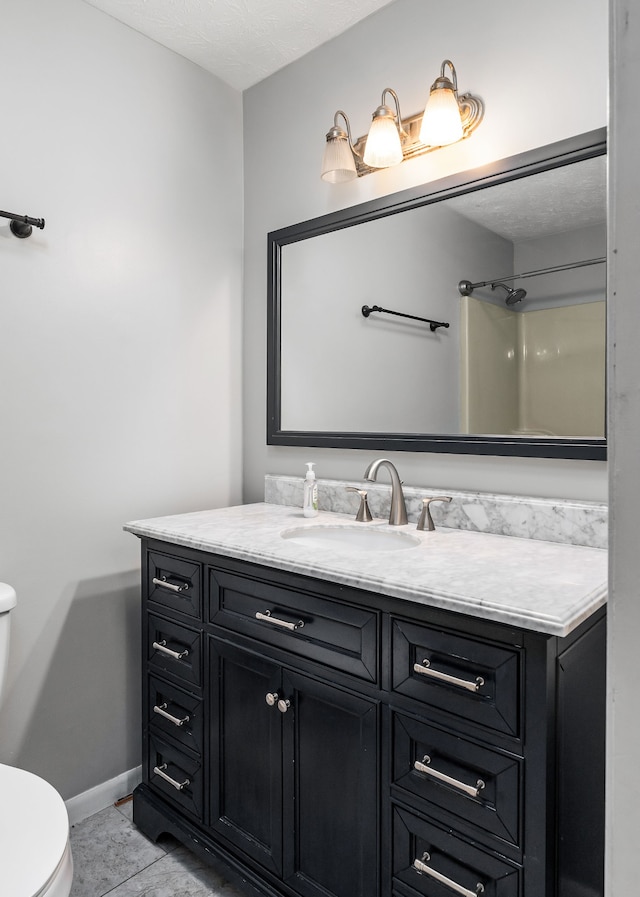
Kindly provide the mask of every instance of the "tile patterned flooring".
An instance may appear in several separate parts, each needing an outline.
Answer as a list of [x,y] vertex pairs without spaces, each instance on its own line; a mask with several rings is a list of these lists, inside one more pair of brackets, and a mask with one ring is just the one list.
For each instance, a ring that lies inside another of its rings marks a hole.
[[202,862],[174,839],[167,836],[154,843],[137,830],[132,821],[132,803],[128,802],[119,807],[108,807],[71,828],[71,844],[74,862],[74,880],[70,897],[187,897],[243,897],[218,871]]

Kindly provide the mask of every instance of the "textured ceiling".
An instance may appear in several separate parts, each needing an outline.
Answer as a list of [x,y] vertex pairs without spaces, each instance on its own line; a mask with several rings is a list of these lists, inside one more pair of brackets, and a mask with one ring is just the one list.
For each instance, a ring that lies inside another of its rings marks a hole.
[[393,0],[84,0],[89,4],[196,63],[238,90],[244,90],[385,6]]
[[595,158],[516,180],[494,187],[447,200],[447,205],[467,218],[514,242],[520,241],[606,222],[606,156]]

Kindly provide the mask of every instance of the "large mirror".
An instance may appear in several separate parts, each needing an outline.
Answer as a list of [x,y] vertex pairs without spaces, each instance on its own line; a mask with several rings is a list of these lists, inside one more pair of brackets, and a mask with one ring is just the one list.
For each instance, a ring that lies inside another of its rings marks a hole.
[[269,234],[268,444],[598,459],[606,457],[605,420],[606,197],[604,128],[463,174],[338,212]]

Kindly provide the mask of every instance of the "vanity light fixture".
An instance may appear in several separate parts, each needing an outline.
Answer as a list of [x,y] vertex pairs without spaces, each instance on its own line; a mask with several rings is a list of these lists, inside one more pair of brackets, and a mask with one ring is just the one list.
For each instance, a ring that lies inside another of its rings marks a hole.
[[[339,183],[357,178],[349,120],[343,110],[339,110],[335,113],[333,126],[326,135],[326,144],[322,164],[322,179],[331,183]],[[338,124],[339,115],[344,119],[347,130],[342,129]]]
[[[381,104],[374,112],[372,116],[372,123],[367,136],[363,159],[364,163],[371,168],[384,168],[394,166],[403,161],[402,137],[407,138],[407,134],[402,127],[399,99],[395,91],[390,88],[385,88],[382,93]],[[390,94],[393,98],[396,109],[395,115],[385,103],[385,94]]]
[[[450,60],[443,60],[440,75],[430,88],[430,94],[426,105],[419,136],[421,142],[429,146],[443,146],[458,142],[464,135],[461,111],[458,98],[457,85],[457,77],[455,68]],[[446,78],[445,71],[446,66],[450,67],[451,78]]]
[[[431,86],[430,93],[424,112],[402,119],[399,98],[394,90],[388,87],[383,90],[380,106],[374,111],[369,132],[353,143],[348,116],[341,110],[335,113],[333,126],[327,134],[321,172],[322,179],[330,183],[341,183],[369,173],[375,170],[396,165],[403,161],[456,142],[469,136],[481,122],[484,112],[483,102],[469,93],[458,95],[456,70],[451,60],[443,60],[439,76]],[[386,95],[392,96],[395,112],[385,102]],[[346,131],[337,124],[339,115],[344,119]]]

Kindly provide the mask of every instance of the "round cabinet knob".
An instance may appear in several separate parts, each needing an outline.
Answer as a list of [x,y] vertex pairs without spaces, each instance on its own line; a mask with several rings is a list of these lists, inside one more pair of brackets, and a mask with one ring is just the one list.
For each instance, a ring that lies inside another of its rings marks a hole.
[[280,699],[277,704],[278,710],[282,713],[286,713],[289,708],[291,704],[289,700]]
[[278,701],[279,696],[277,692],[272,693],[267,693],[265,697],[266,703],[271,707],[275,706]]

